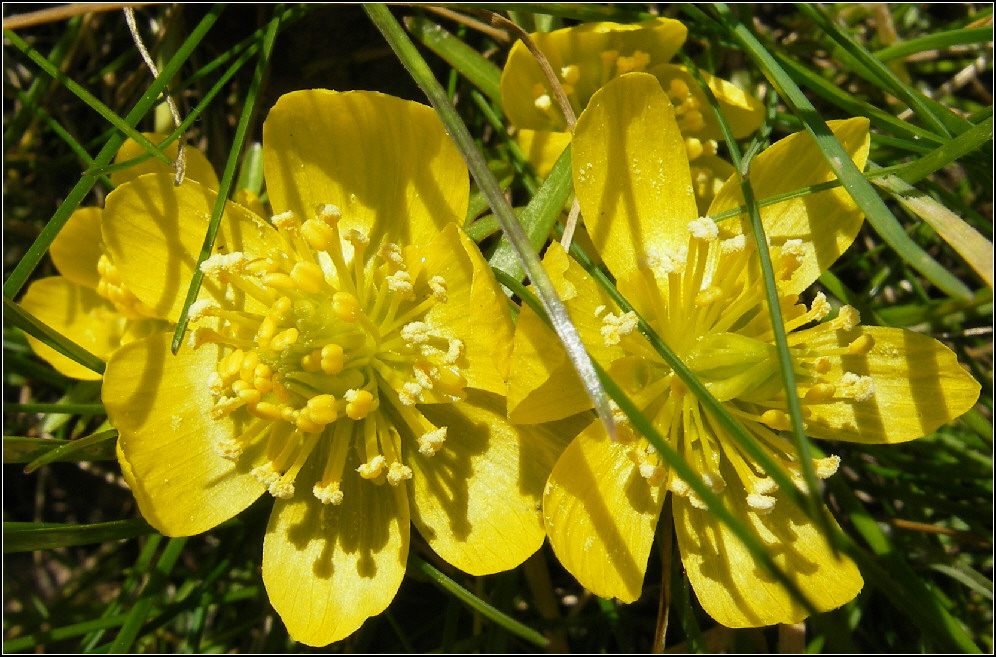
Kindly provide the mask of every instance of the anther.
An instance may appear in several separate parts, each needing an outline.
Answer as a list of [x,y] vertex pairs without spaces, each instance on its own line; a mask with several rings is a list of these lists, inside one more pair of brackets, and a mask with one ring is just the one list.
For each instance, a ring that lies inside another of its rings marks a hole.
[[834,475],[839,468],[840,462],[840,457],[836,455],[832,455],[827,457],[819,459],[814,459],[813,463],[816,476],[821,479],[826,479]]
[[217,278],[226,273],[237,273],[243,270],[247,264],[243,252],[234,252],[227,254],[215,254],[207,258],[200,266],[201,271],[206,275]]
[[361,464],[356,470],[364,479],[374,479],[378,477],[386,464],[386,460],[382,455],[378,454],[371,459],[368,463]]
[[338,482],[333,482],[323,486],[319,484],[314,485],[312,492],[316,498],[324,504],[340,505],[343,500],[343,495]]
[[360,305],[355,296],[347,292],[340,291],[335,293],[332,298],[332,309],[335,315],[343,321],[351,323],[358,320],[360,309]]
[[874,338],[869,334],[862,334],[848,345],[847,350],[847,355],[863,355],[869,353],[874,346]]
[[328,223],[315,219],[309,219],[301,226],[301,233],[304,238],[312,248],[318,251],[328,251],[336,246],[335,239],[335,233]]
[[862,402],[870,400],[874,394],[874,383],[870,376],[860,376],[849,372],[845,372],[840,382],[849,389],[847,392],[849,396],[857,401]]
[[344,364],[344,353],[343,349],[339,344],[331,343],[322,347],[318,354],[320,359],[319,364],[322,371],[327,374],[332,375],[338,374],[342,371]]
[[415,298],[414,288],[410,274],[406,271],[400,270],[386,277],[387,284],[389,289],[400,296],[401,298],[410,300]]
[[765,515],[771,512],[775,506],[776,500],[775,498],[767,495],[755,494],[751,494],[747,496],[747,503],[754,511],[760,515]]
[[299,337],[298,329],[292,327],[284,330],[273,337],[270,344],[270,348],[276,351],[281,351],[296,343]]
[[298,228],[298,222],[295,214],[291,211],[286,211],[271,217],[271,223],[280,230],[286,231],[290,234],[296,233]]
[[784,411],[770,409],[761,414],[761,421],[768,426],[773,429],[781,431],[788,431],[792,429],[791,418]]
[[441,303],[447,303],[448,298],[446,281],[440,276],[434,276],[429,279],[428,284],[434,298]]
[[698,218],[689,222],[687,226],[692,235],[696,239],[710,242],[715,241],[718,237],[718,227],[714,220],[707,216]]
[[320,220],[331,226],[336,226],[342,215],[341,211],[335,204],[319,204],[316,208],[316,217]]
[[836,318],[831,321],[832,326],[839,330],[849,331],[856,327],[860,321],[860,314],[856,309],[848,305],[841,307]]
[[411,468],[397,461],[395,461],[390,464],[386,478],[389,484],[393,486],[397,486],[404,481],[412,478],[413,473]]
[[373,395],[367,390],[350,389],[345,393],[343,398],[346,400],[346,413],[349,418],[353,420],[360,420],[366,417],[370,410],[373,403]]
[[545,112],[549,110],[552,106],[552,102],[549,94],[544,93],[536,98],[534,101],[534,106],[538,109]]
[[572,85],[576,85],[580,78],[580,70],[578,66],[573,64],[560,68],[560,75],[563,82]]
[[605,346],[615,346],[619,344],[622,339],[635,331],[638,325],[638,319],[634,311],[629,311],[618,316],[612,313],[606,314],[603,319],[603,325],[601,328],[601,332]]
[[429,341],[430,337],[428,324],[420,321],[415,321],[402,326],[401,335],[406,344],[410,345],[423,344]]
[[432,456],[441,448],[446,438],[447,431],[447,427],[441,427],[428,432],[418,438],[419,452],[425,456]]
[[834,385],[826,383],[820,383],[811,387],[804,395],[804,400],[808,403],[824,403],[833,399],[837,389]]
[[318,294],[322,289],[325,282],[324,274],[319,266],[313,263],[302,261],[295,264],[291,272],[290,277],[294,281],[298,288],[310,294]]

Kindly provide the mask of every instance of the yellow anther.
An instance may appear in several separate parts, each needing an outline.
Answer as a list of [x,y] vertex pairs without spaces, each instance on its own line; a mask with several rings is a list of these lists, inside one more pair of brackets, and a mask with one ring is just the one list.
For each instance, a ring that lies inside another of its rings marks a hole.
[[345,393],[344,398],[347,402],[346,407],[346,413],[349,418],[353,420],[360,420],[366,417],[370,410],[373,402],[373,395],[367,390],[350,389]]
[[826,383],[821,383],[813,386],[805,393],[804,400],[808,403],[823,403],[832,400],[836,392],[836,386]]
[[261,363],[254,369],[252,381],[254,387],[264,393],[272,389],[272,370],[268,364]]
[[762,495],[754,493],[747,496],[747,503],[758,515],[766,515],[772,511],[776,503],[776,498],[766,495]]
[[292,307],[292,302],[290,298],[285,296],[282,296],[275,302],[271,308],[269,315],[279,318],[283,317]]
[[612,313],[606,314],[603,318],[603,324],[601,328],[601,335],[606,346],[615,346],[619,344],[622,339],[635,331],[638,325],[638,319],[634,311],[629,311],[618,316]]
[[325,282],[324,275],[320,267],[313,263],[301,261],[295,264],[291,272],[290,277],[294,281],[298,288],[310,294],[318,294],[322,289]]
[[816,476],[821,479],[826,479],[834,475],[839,468],[840,462],[840,457],[836,455],[831,455],[821,459],[814,459],[813,463]]
[[269,258],[259,258],[254,260],[253,260],[246,265],[246,271],[252,274],[261,275],[268,273],[276,272],[279,267],[275,261]]
[[391,463],[388,469],[387,478],[388,483],[393,486],[397,486],[404,481],[412,478],[412,472],[411,468],[397,461]]
[[290,399],[290,394],[284,386],[278,381],[277,376],[272,379],[273,387],[273,392],[279,402],[285,405]]
[[315,210],[317,219],[322,221],[331,226],[335,226],[341,218],[342,216],[341,210],[333,204],[319,204]]
[[687,392],[687,388],[682,380],[676,376],[673,375],[669,386],[671,395],[678,399],[684,397]]
[[386,262],[392,265],[392,271],[405,268],[405,263],[401,249],[397,244],[391,243],[385,243],[379,250],[378,255]]
[[344,352],[342,347],[337,344],[331,343],[325,345],[318,353],[320,359],[319,364],[322,371],[327,374],[332,375],[337,374],[342,371],[344,364]]
[[278,481],[281,473],[277,472],[272,462],[269,461],[251,470],[251,473],[257,480],[264,485],[269,486]]
[[682,102],[689,96],[689,88],[685,81],[678,78],[675,78],[670,81],[667,94],[672,101]]
[[268,273],[263,276],[263,283],[269,287],[279,289],[292,289],[296,286],[294,280],[287,274],[280,272]]
[[306,433],[318,433],[324,430],[325,424],[314,422],[306,413],[299,413],[296,419],[295,424],[297,428]]
[[237,395],[246,390],[253,389],[251,383],[240,379],[233,382],[231,386],[231,390]]
[[300,414],[299,410],[289,407],[291,406],[280,406],[281,415],[281,419],[292,424],[296,424],[296,422]]
[[425,456],[431,456],[438,452],[441,448],[446,439],[447,427],[441,427],[428,432],[418,438],[419,452]]
[[371,459],[368,463],[361,464],[356,470],[364,479],[374,479],[378,477],[386,464],[386,460],[383,456],[378,454]]
[[711,217],[706,216],[690,221],[687,225],[688,229],[694,238],[702,241],[711,242],[718,239],[718,226]]
[[243,252],[233,252],[228,254],[222,254],[220,253],[209,256],[200,266],[201,271],[205,274],[216,278],[220,278],[225,274],[238,273],[245,270],[248,263]]
[[699,307],[704,307],[721,300],[723,296],[723,292],[722,289],[714,285],[710,285],[710,286],[698,292],[695,297],[694,304]]
[[251,406],[260,402],[261,398],[261,394],[259,390],[247,387],[247,388],[237,392],[238,397],[246,404]]
[[245,353],[242,359],[239,375],[242,380],[247,382],[253,380],[256,368],[259,364],[258,354],[254,351],[250,351]]
[[277,326],[277,320],[272,316],[268,314],[261,322],[255,336],[255,340],[258,345],[263,348],[268,348],[272,339],[276,332]]
[[425,322],[415,321],[404,325],[401,330],[401,335],[406,344],[411,345],[422,344],[428,342],[431,337],[429,327]]
[[633,71],[643,71],[650,60],[649,55],[641,51],[635,51],[631,57],[619,56],[616,63],[617,69],[617,75],[621,75]]
[[571,64],[560,69],[560,75],[563,82],[572,85],[576,85],[580,78],[580,70],[577,65]]
[[704,149],[702,141],[693,137],[689,137],[685,139],[686,154],[689,160],[691,161],[696,159],[702,155],[704,151]]
[[771,428],[776,430],[787,431],[791,430],[791,418],[783,411],[773,409],[769,409],[761,415],[761,421]]
[[337,419],[338,415],[335,403],[336,401],[334,396],[330,394],[323,394],[310,398],[306,405],[307,415],[314,423],[325,425],[331,423]]
[[404,299],[415,299],[414,288],[411,276],[407,271],[402,270],[394,273],[386,277],[387,284],[389,289]]
[[705,127],[705,121],[701,112],[697,110],[692,110],[684,114],[681,129],[689,131],[702,131]]
[[848,345],[847,350],[848,355],[864,355],[871,351],[875,344],[874,339],[870,334],[862,334]]
[[609,71],[615,64],[619,57],[618,51],[614,50],[607,50],[600,53],[599,54],[603,64],[603,71]]
[[714,493],[723,492],[726,488],[726,483],[724,478],[719,473],[711,472],[704,472],[700,474],[703,481]]
[[271,217],[271,223],[280,230],[286,231],[290,233],[296,232],[299,224],[296,215],[291,211],[286,211]]
[[227,383],[239,375],[242,366],[242,362],[245,354],[241,349],[237,349],[221,359],[218,365],[217,371],[222,380]]
[[281,479],[270,484],[268,488],[269,493],[274,497],[280,499],[290,499],[294,496],[295,488],[293,481]]
[[434,298],[439,302],[446,303],[448,299],[447,289],[447,285],[442,276],[434,276],[429,279],[428,284]]
[[321,354],[320,350],[316,350],[300,358],[301,366],[304,371],[309,372],[317,372],[320,368],[321,358]]
[[819,356],[815,361],[814,366],[814,370],[818,373],[825,374],[831,370],[832,366],[830,359],[824,356]]
[[851,306],[846,305],[841,307],[836,318],[831,321],[833,327],[840,330],[850,331],[860,323],[860,315],[858,311]]
[[336,316],[343,321],[352,323],[358,320],[360,309],[359,301],[351,293],[341,291],[335,293],[332,298],[332,309]]
[[443,359],[443,363],[449,365],[455,365],[463,356],[465,352],[465,344],[460,339],[453,339],[449,341],[448,350]]
[[253,406],[249,406],[249,412],[253,415],[260,418],[275,421],[283,419],[282,414],[282,408],[279,406],[270,402],[261,401]]
[[323,221],[316,219],[309,219],[301,226],[301,234],[312,248],[319,251],[328,251],[336,247],[335,232],[329,224]]
[[840,382],[847,388],[847,395],[859,402],[868,401],[874,395],[874,383],[871,377],[845,372]]
[[549,110],[552,106],[552,101],[548,93],[544,93],[534,99],[534,106],[538,109],[545,112]]
[[274,336],[270,345],[273,350],[280,351],[296,343],[298,339],[299,335],[298,329],[292,327],[285,330]]
[[338,505],[342,503],[344,497],[340,487],[339,482],[333,482],[325,485],[316,484],[313,488],[313,493],[316,498],[324,504]]
[[351,244],[354,248],[359,249],[365,248],[369,243],[369,238],[363,233],[354,229],[349,229],[343,236],[344,239]]

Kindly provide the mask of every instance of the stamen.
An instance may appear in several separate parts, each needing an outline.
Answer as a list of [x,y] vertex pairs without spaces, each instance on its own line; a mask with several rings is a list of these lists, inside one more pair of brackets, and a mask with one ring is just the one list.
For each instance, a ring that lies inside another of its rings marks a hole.
[[431,456],[438,452],[441,448],[446,438],[447,431],[447,427],[441,427],[427,432],[418,438],[419,452],[425,456]]
[[717,224],[711,217],[706,216],[694,220],[688,223],[688,228],[694,238],[700,240],[708,242],[717,241],[719,232]]
[[639,321],[637,316],[634,311],[629,311],[619,316],[611,313],[606,314],[603,319],[603,325],[601,328],[601,333],[606,346],[617,346],[623,338],[633,333],[637,328]]

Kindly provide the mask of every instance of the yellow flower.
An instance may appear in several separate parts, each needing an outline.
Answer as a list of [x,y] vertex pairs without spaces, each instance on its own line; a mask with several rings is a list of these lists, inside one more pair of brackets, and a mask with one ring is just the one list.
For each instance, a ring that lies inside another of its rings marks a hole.
[[[20,303],[23,308],[47,325],[104,361],[123,344],[164,329],[168,324],[138,300],[122,284],[116,269],[104,250],[101,237],[102,209],[90,207],[76,210],[50,246],[50,256],[61,275],[39,279],[31,284]],[[101,376],[60,353],[29,334],[27,338],[33,350],[61,373],[69,377],[84,380],[99,380]],[[186,147],[187,177],[217,188],[217,176],[204,155],[190,147]],[[111,174],[111,182],[116,186],[148,172],[171,173],[170,166],[152,158]],[[137,142],[128,139],[115,156],[115,162],[125,162],[145,152]],[[170,159],[175,159],[178,149],[176,141],[163,151]],[[156,144],[166,136],[147,133],[147,137]]]
[[[714,182],[721,183],[732,174],[732,166],[716,155],[717,140],[722,138],[722,132],[706,98],[690,73],[682,66],[668,63],[684,43],[687,33],[685,26],[675,19],[658,18],[634,24],[588,23],[547,33],[531,34],[532,39],[547,58],[563,86],[576,116],[584,109],[595,91],[612,79],[627,72],[645,71],[657,77],[676,109],[676,120],[684,136],[697,192],[705,199],[712,200]],[[546,176],[570,140],[565,119],[557,103],[549,82],[531,52],[519,40],[511,50],[501,78],[502,106],[509,119],[519,130],[518,141],[540,175]],[[747,137],[761,125],[764,111],[761,103],[732,84],[703,72],[703,76],[718,100],[736,138]]]
[[[759,268],[745,217],[719,223],[698,215],[691,189],[687,157],[670,102],[656,78],[636,72],[613,81],[597,92],[578,122],[573,144],[574,182],[587,227],[621,293],[727,409],[800,487],[804,487],[791,443],[782,435],[789,422]],[[896,443],[918,438],[972,408],[981,387],[960,367],[953,352],[931,338],[905,330],[860,326],[857,311],[846,306],[827,322],[830,305],[820,293],[807,309],[797,298],[852,242],[864,218],[846,192],[839,188],[761,208],[808,434],[814,437],[869,443]],[[620,441],[610,442],[600,422],[594,422],[570,443],[552,471],[544,497],[544,517],[553,549],[567,569],[596,594],[632,602],[639,597],[651,545],[667,491],[671,491],[675,530],[685,570],[703,608],[721,624],[737,627],[799,622],[807,613],[767,572],[620,414]],[[815,524],[796,508],[685,387],[638,330],[636,316],[623,310],[555,243],[544,260],[592,356],[604,366],[670,445],[720,497],[724,506],[755,532],[778,565],[821,610],[830,610],[852,599],[864,584],[854,563],[832,551]],[[547,421],[586,408],[585,396],[551,334],[534,314],[524,309],[517,326],[509,395],[510,418],[526,422]],[[751,181],[758,199],[834,179],[810,135],[802,132],[779,141],[752,161]],[[829,124],[858,166],[864,166],[868,150],[868,120],[858,118]],[[743,205],[737,182],[731,179],[712,203],[711,215]],[[838,457],[815,460],[816,475],[824,479],[837,471]]]
[[[273,215],[269,222],[236,203],[226,206],[214,252],[203,264],[204,286],[191,311],[193,329],[178,356],[171,356],[169,336],[156,336],[127,345],[110,358],[102,395],[111,421],[120,432],[119,460],[145,519],[167,536],[199,534],[236,515],[266,492],[275,498],[263,548],[263,576],[270,600],[295,640],[319,646],[344,638],[391,603],[405,572],[411,522],[438,555],[469,574],[488,574],[517,566],[543,543],[544,533],[539,513],[541,489],[558,452],[547,428],[521,438],[505,417],[504,395],[513,326],[504,297],[476,246],[458,226],[466,214],[469,192],[468,170],[431,108],[377,93],[312,90],[281,96],[263,126],[263,163]],[[144,304],[177,321],[216,196],[194,181],[176,188],[169,177],[149,175],[121,186],[107,198],[103,236],[124,280]]]

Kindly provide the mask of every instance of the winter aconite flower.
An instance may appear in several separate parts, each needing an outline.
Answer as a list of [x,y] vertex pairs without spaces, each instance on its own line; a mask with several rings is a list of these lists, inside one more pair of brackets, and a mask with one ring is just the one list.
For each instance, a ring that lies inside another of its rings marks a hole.
[[[669,63],[685,42],[687,30],[681,22],[667,18],[658,18],[634,24],[589,23],[545,33],[532,34],[531,38],[547,58],[567,96],[576,115],[584,109],[595,91],[612,79],[627,72],[645,71],[657,77],[676,110],[676,121],[684,136],[689,159],[693,161],[692,174],[700,195],[711,199],[716,175],[721,175],[720,183],[732,173],[732,167],[716,155],[716,140],[722,138],[720,127],[703,92],[685,67]],[[547,78],[529,49],[519,40],[511,50],[501,78],[502,105],[509,119],[519,130],[519,143],[541,175],[546,175],[570,140],[566,122]],[[743,138],[760,127],[763,116],[762,104],[731,83],[703,73],[736,137]]]
[[[504,390],[512,327],[505,299],[474,243],[458,227],[466,212],[470,187],[466,166],[430,107],[376,93],[314,90],[285,94],[271,110],[263,128],[263,163],[272,215],[268,221],[234,202],[227,205],[213,254],[203,263],[204,285],[190,312],[193,330],[177,356],[170,355],[170,335],[130,343],[112,356],[105,375],[103,399],[112,423],[119,431],[120,465],[146,519],[161,532],[173,536],[201,533],[237,514],[265,493],[274,499],[263,549],[263,577],[269,597],[294,639],[320,646],[346,637],[392,601],[404,575],[412,523],[441,558],[474,575],[516,567],[541,545],[544,534],[538,511],[542,486],[557,453],[540,431],[523,438],[505,419]],[[175,188],[170,177],[149,174],[120,187],[108,197],[102,234],[124,280],[141,301],[175,322],[178,318],[216,195],[193,181]]]
[[[139,301],[122,283],[115,267],[103,248],[101,236],[102,209],[89,207],[76,209],[50,246],[50,255],[60,275],[37,280],[30,285],[20,304],[30,314],[104,361],[121,345],[166,328],[167,322]],[[63,375],[82,380],[99,380],[101,376],[64,355],[29,334],[27,338],[33,350]],[[217,188],[218,181],[210,164],[199,151],[186,146],[187,177]],[[117,186],[149,171],[172,174],[172,169],[161,161],[151,158],[141,163],[112,173],[111,182]],[[136,142],[128,139],[115,156],[115,162],[126,162],[144,152]],[[168,157],[175,158],[178,151],[175,141],[163,151]],[[164,135],[146,134],[155,143],[162,142]]]
[[[799,487],[804,487],[791,443],[784,437],[788,416],[756,252],[745,218],[717,222],[697,214],[687,156],[671,103],[655,77],[636,73],[614,80],[596,94],[578,122],[572,148],[575,187],[588,231],[623,295],[716,398]],[[980,387],[959,365],[954,354],[934,339],[906,330],[860,326],[858,312],[846,305],[830,320],[831,305],[820,293],[807,308],[798,297],[852,242],[864,218],[846,192],[840,187],[760,208],[777,279],[779,298],[807,431],[812,437],[870,443],[896,443],[918,438],[970,409]],[[620,440],[612,443],[597,420],[573,440],[552,470],[544,497],[544,517],[552,546],[564,566],[596,594],[629,602],[639,597],[656,526],[668,492],[672,493],[674,527],[685,571],[704,609],[720,623],[734,627],[798,622],[806,610],[772,577],[620,414]],[[822,611],[852,600],[864,583],[854,563],[830,549],[817,526],[804,515],[688,390],[638,329],[636,313],[624,311],[555,243],[544,260],[590,351],[671,446],[768,549],[775,562]],[[556,340],[534,314],[524,310],[517,325],[509,398],[510,416],[516,421],[539,422],[582,410],[589,404]],[[779,141],[753,160],[749,177],[759,199],[834,179],[810,135],[802,132]],[[868,120],[859,118],[829,124],[859,167],[868,153]],[[743,205],[739,185],[731,179],[712,203],[711,215]],[[833,476],[840,460],[833,456],[813,462],[818,478]]]

